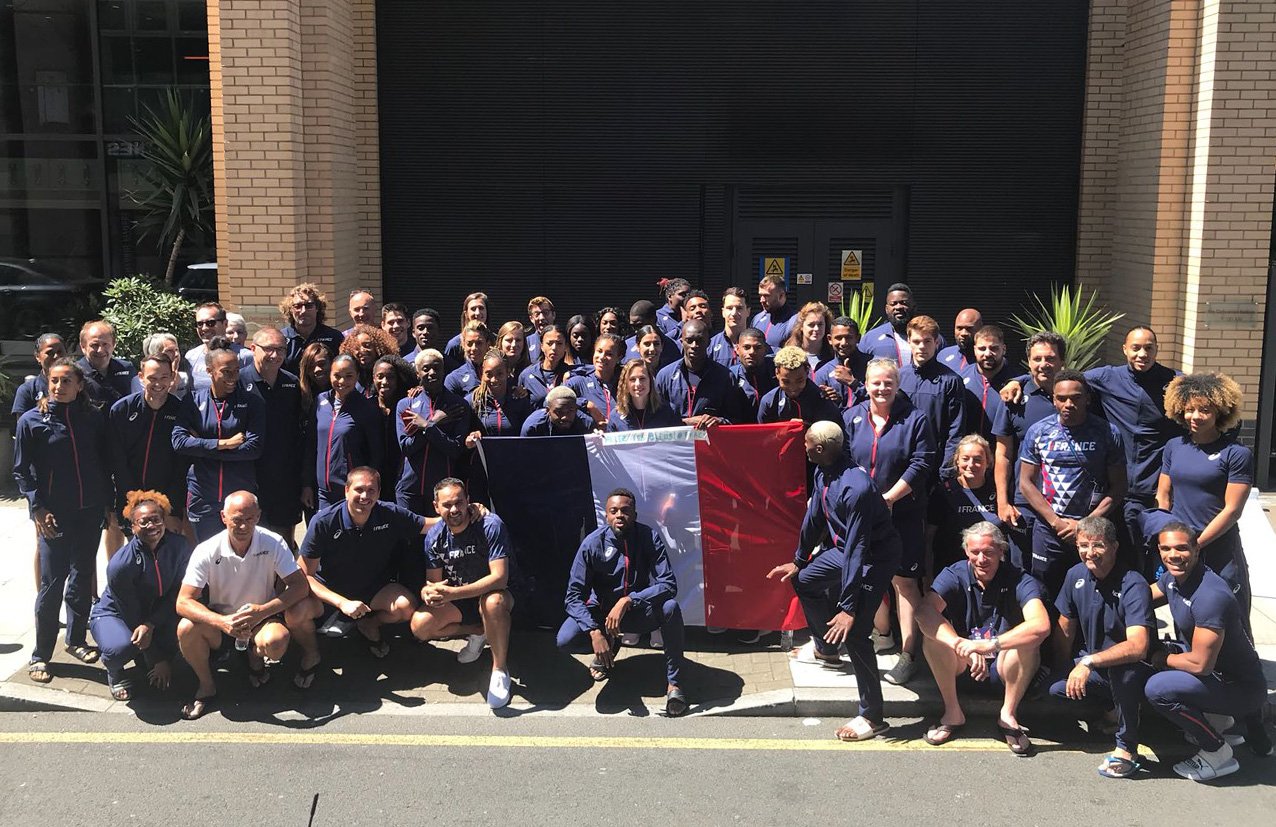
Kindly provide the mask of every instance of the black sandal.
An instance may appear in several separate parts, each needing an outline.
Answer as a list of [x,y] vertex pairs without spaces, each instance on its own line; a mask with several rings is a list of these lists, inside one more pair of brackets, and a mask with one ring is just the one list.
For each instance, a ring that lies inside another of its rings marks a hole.
[[[48,663],[44,661],[31,661],[28,666],[28,673],[31,680],[36,683],[43,684],[51,683],[52,677]],[[37,673],[44,677],[36,677]]]
[[689,710],[690,706],[688,698],[683,691],[678,686],[671,690],[667,693],[665,712],[667,717],[672,718],[680,717],[686,714]]
[[249,685],[254,689],[259,689],[268,684],[271,678],[271,671],[263,664],[261,668],[255,669],[250,664],[248,672],[248,677]]
[[66,652],[76,659],[86,664],[92,664],[97,662],[100,658],[100,652],[97,648],[84,645],[79,645],[73,646],[69,645],[64,648]]
[[320,661],[307,668],[299,667],[297,672],[294,677],[293,682],[294,687],[303,691],[310,689],[313,685],[317,670],[321,663]]
[[1013,754],[1019,757],[1026,757],[1032,754],[1033,746],[1023,727],[1008,727],[998,721],[998,727],[1007,745]]
[[217,695],[211,695],[200,698],[195,698],[183,706],[180,712],[181,719],[192,721],[197,720],[215,709],[217,705]]
[[602,664],[601,660],[595,658],[588,666],[591,678],[596,682],[602,682],[608,680],[610,670]]

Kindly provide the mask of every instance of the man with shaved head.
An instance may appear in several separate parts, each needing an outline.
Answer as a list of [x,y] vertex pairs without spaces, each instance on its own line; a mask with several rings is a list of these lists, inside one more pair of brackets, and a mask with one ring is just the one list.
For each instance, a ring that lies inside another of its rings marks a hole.
[[972,308],[965,308],[957,315],[954,324],[954,344],[942,349],[936,357],[937,361],[955,372],[960,373],[975,362],[974,346],[975,334],[983,325],[982,315],[979,310]]
[[709,358],[709,329],[705,321],[689,320],[683,326],[681,337],[682,359],[665,367],[658,373],[656,383],[663,397],[686,425],[703,429],[719,424],[728,424],[740,418],[739,393],[728,369]]
[[[302,648],[301,663],[294,683],[300,690],[310,687],[319,658],[313,621],[296,608],[309,593],[308,580],[280,535],[257,526],[262,513],[256,495],[240,489],[227,496],[220,515],[226,530],[199,544],[192,553],[175,605],[181,620],[178,626],[179,648],[200,681],[193,700],[182,708],[181,716],[188,720],[197,719],[212,709],[217,692],[209,655],[229,641],[247,654],[249,682],[255,688],[265,685],[270,676],[265,663],[281,661],[292,639]],[[203,590],[208,589],[207,603],[200,602]],[[281,592],[276,589],[277,578],[284,585]]]

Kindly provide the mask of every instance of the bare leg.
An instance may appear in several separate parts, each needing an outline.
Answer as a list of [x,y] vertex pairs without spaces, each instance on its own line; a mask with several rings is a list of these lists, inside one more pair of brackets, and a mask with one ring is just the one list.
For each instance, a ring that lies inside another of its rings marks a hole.
[[355,622],[365,637],[374,642],[381,639],[380,626],[387,624],[411,621],[416,602],[408,591],[396,583],[391,583],[379,590],[369,604],[372,612]]
[[296,642],[302,651],[300,666],[303,670],[312,668],[320,662],[314,619],[321,614],[323,607],[319,600],[309,596],[285,612],[284,621],[286,628],[280,626],[277,622],[269,624],[259,632],[258,639],[269,628],[280,628],[283,632],[283,642],[278,655],[268,655],[273,660],[281,660],[286,649],[290,638]]
[[964,724],[966,719],[958,697],[956,686],[956,678],[966,667],[965,662],[950,648],[930,638],[922,636],[922,649],[933,675],[942,698],[944,707],[941,723],[952,725]]
[[479,604],[480,611],[483,621],[484,632],[491,650],[494,670],[507,671],[507,659],[513,599],[507,591],[499,591],[484,595]]
[[919,635],[915,619],[916,612],[920,605],[922,597],[918,582],[915,578],[895,576],[892,581],[899,599],[898,611],[901,637],[900,646],[901,652],[916,655],[916,639]]
[[119,524],[117,516],[113,510],[108,512],[108,519],[104,534],[104,544],[106,556],[108,562],[125,543],[125,537]]
[[874,627],[876,632],[882,636],[889,636],[891,632],[891,605],[889,600],[883,600],[879,605],[874,617]]
[[1026,693],[1039,665],[1039,649],[1035,647],[1005,650],[998,657],[998,671],[1005,685],[1005,695],[1000,717],[1000,722],[1009,727],[1016,728],[1020,727],[1016,715],[1018,707]]
[[206,698],[216,694],[216,687],[210,660],[211,651],[221,648],[222,636],[220,630],[205,624],[196,624],[184,617],[179,623],[177,631],[179,650],[196,675],[199,684],[195,694],[195,699]]
[[480,634],[484,631],[481,626],[465,626],[461,624],[461,612],[453,603],[446,603],[439,606],[420,609],[412,615],[410,625],[413,635],[420,640],[430,640],[457,636],[463,634]]

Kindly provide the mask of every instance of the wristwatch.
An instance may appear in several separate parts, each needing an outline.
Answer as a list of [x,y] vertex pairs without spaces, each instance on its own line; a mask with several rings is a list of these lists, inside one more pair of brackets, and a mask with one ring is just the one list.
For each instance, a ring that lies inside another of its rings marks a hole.
[[1079,664],[1089,669],[1093,669],[1093,659],[1090,655],[1086,655],[1080,659]]
[[1000,641],[998,635],[991,638],[993,650],[993,654],[995,655],[1000,653],[1001,649]]

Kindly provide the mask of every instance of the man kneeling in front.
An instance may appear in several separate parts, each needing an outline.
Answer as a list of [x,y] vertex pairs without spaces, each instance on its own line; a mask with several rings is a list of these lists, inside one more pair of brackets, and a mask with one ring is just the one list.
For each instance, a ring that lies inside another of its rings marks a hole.
[[[220,516],[227,529],[198,545],[192,553],[175,605],[180,619],[177,630],[179,649],[199,680],[194,699],[181,710],[182,718],[196,720],[213,707],[216,690],[209,652],[220,649],[228,639],[247,653],[250,685],[257,689],[268,681],[267,662],[280,662],[293,638],[303,650],[299,670],[293,681],[301,689],[309,688],[320,659],[312,621],[295,610],[309,593],[308,581],[281,536],[257,526],[262,513],[255,494],[238,490],[227,497]],[[208,605],[199,602],[204,588],[208,588]],[[276,580],[281,580],[285,589],[276,594]]]
[[505,707],[511,699],[511,684],[507,660],[513,598],[507,590],[509,541],[505,524],[494,514],[479,515],[471,509],[465,482],[449,476],[434,486],[433,504],[442,521],[430,529],[425,538],[426,583],[421,591],[422,605],[411,617],[411,632],[420,640],[442,639],[465,634],[474,636],[466,646],[481,651],[484,640],[490,646],[493,666],[486,700],[493,709]]
[[939,722],[928,728],[923,740],[935,746],[948,742],[966,723],[957,692],[957,677],[967,672],[974,681],[1004,687],[1004,698],[997,724],[1011,752],[1020,757],[1030,755],[1033,746],[1016,718],[1018,708],[1037,670],[1040,660],[1039,647],[1051,631],[1041,583],[1004,560],[1009,542],[994,524],[982,521],[962,531],[962,543],[967,559],[948,566],[937,575],[917,617],[924,636],[923,649],[943,701],[944,713]]
[[619,487],[609,494],[604,504],[607,525],[590,533],[582,542],[572,567],[564,603],[568,616],[557,635],[558,648],[574,653],[595,655],[588,669],[596,682],[608,678],[623,633],[640,634],[658,629],[662,632],[667,675],[666,715],[675,718],[687,713],[690,704],[679,683],[684,647],[684,626],[677,598],[677,585],[664,542],[656,530],[637,521],[636,498],[631,491]]

